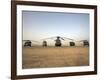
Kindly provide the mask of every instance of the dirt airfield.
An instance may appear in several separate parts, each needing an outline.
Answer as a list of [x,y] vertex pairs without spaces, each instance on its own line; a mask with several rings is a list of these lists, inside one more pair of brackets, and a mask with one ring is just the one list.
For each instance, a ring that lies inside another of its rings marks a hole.
[[38,68],[43,68],[58,67],[70,67],[68,66],[72,67],[75,66],[73,67],[78,66],[85,66],[89,65],[89,47],[23,47],[22,58],[22,67],[23,69]]

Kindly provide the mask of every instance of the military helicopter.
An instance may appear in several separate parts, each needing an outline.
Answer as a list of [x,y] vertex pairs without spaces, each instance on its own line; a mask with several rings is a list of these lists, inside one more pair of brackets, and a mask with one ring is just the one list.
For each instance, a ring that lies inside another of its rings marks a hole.
[[82,42],[83,44],[83,46],[89,46],[89,44],[88,40],[81,40],[78,42]]
[[[57,39],[55,40],[55,46],[62,46],[61,40],[65,40],[62,37],[59,36],[57,36]],[[61,39],[61,40],[60,39]]]
[[47,45],[47,41],[43,41],[43,47],[46,47]]
[[30,40],[23,40],[24,44],[24,48],[25,47],[27,46],[32,47],[32,42],[34,42],[38,43],[38,41]]
[[47,41],[45,40],[50,39],[55,39],[55,38],[57,39],[53,41],[55,41],[55,46],[58,47],[62,46],[62,44],[61,40],[67,41],[65,40],[71,40],[70,45],[71,46],[75,46],[74,40],[69,38],[57,36],[53,37],[43,39],[43,46],[47,46]]
[[71,46],[75,46],[75,44],[74,39],[63,37],[63,39],[70,40],[69,45]]
[[[49,39],[53,39],[53,40],[55,41],[55,46],[61,46],[62,45],[61,40],[65,40],[63,38],[59,36],[55,36],[55,37],[52,37],[43,39],[43,46],[47,46],[47,40]],[[54,40],[54,39],[56,38],[56,40]]]
[[29,40],[23,40],[24,44],[24,47],[28,46],[31,47],[32,42]]

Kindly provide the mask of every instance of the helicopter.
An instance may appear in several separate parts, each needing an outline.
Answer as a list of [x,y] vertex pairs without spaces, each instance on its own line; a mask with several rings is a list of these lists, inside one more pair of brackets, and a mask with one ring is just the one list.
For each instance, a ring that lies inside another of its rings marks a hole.
[[47,45],[47,41],[43,41],[43,47],[46,47]]
[[23,40],[24,44],[24,48],[25,47],[27,46],[32,47],[32,42],[34,42],[38,43],[38,41],[30,40]]
[[88,40],[81,40],[78,42],[82,42],[83,44],[83,46],[89,46],[89,44]]
[[63,39],[70,40],[69,45],[70,46],[75,46],[75,44],[74,39],[70,39],[70,38],[63,37]]
[[28,46],[31,47],[31,43],[33,43],[29,40],[23,40],[24,42],[24,47]]
[[[56,38],[56,40],[54,40],[55,41],[55,46],[62,46],[61,40],[65,40],[62,37],[59,36],[51,37],[50,38],[45,38],[45,39],[43,39],[43,46],[47,46],[47,41],[46,41],[47,39],[55,39]],[[62,39],[60,40],[60,39]]]
[[62,37],[58,36],[57,35],[57,39],[55,41],[55,46],[61,46],[62,44],[60,39],[64,40]]
[[75,46],[75,44],[74,40],[69,38],[57,36],[53,37],[43,39],[43,46],[47,46],[47,41],[45,40],[50,39],[55,39],[55,38],[57,39],[53,41],[55,41],[55,46],[57,47],[61,47],[62,45],[61,39],[62,40],[66,41],[67,40],[71,40],[70,45],[71,46]]

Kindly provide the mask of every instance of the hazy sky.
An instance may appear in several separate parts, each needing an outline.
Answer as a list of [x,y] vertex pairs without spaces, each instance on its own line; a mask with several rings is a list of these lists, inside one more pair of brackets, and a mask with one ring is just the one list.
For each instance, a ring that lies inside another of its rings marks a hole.
[[53,12],[44,12],[28,11],[23,11],[22,14],[23,15],[22,18],[23,24],[22,22],[23,26],[23,40],[38,40],[51,37],[55,36],[59,36],[71,38],[77,40],[89,40],[89,14],[83,13],[84,14],[80,13],[67,13],[55,12],[57,13]]

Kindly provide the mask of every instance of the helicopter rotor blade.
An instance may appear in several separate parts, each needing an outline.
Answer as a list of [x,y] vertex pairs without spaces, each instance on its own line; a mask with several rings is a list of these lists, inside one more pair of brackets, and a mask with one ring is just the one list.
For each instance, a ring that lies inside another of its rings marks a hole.
[[31,40],[21,40],[24,41],[29,41],[39,43],[39,41]]
[[82,42],[87,41],[89,40],[81,40],[79,41],[76,42]]
[[65,38],[64,40],[61,36],[60,38],[65,41]]
[[33,42],[39,43],[39,41],[31,40]]
[[74,39],[63,37],[65,39],[74,41]]
[[24,41],[28,41],[26,40],[21,40]]
[[42,39],[41,40],[53,39],[57,37],[58,36],[53,36],[55,37],[51,37]]

